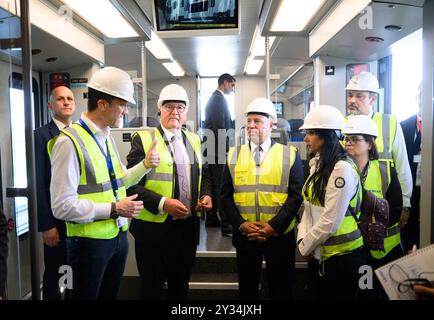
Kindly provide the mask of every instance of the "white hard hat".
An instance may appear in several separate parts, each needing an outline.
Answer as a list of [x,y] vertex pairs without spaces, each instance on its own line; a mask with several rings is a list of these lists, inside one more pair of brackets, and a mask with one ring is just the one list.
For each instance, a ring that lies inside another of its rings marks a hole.
[[341,112],[336,108],[332,106],[326,105],[321,105],[309,111],[305,118],[304,123],[299,129],[301,130],[312,129],[328,129],[341,130],[344,126],[344,118]]
[[88,87],[93,89],[113,96],[127,101],[131,103],[136,104],[134,97],[134,88],[133,83],[129,75],[124,71],[120,69],[113,67],[105,67],[105,68],[98,70],[92,77],[90,81],[87,85]]
[[375,75],[369,72],[363,71],[362,71],[351,78],[346,88],[346,90],[364,91],[368,91],[376,93],[379,93],[379,83]]
[[342,131],[342,133],[347,135],[362,134],[374,136],[374,137],[378,137],[378,131],[377,126],[373,120],[369,116],[363,115],[355,115],[349,117]]
[[164,101],[183,101],[188,109],[189,105],[189,101],[187,93],[184,88],[177,84],[170,84],[166,86],[161,90],[157,104],[158,110],[161,110],[162,105]]
[[261,97],[257,98],[256,98],[252,101],[248,105],[244,114],[246,116],[250,113],[262,113],[268,115],[273,123],[277,123],[277,116],[275,107],[273,103],[268,99]]

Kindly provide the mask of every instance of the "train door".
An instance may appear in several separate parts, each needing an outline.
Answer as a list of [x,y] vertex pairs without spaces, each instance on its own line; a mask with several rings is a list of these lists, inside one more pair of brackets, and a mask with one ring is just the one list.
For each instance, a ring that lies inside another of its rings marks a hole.
[[[1,204],[9,223],[8,228],[9,249],[7,270],[6,297],[10,299],[23,299],[31,290],[31,285],[29,225],[28,205],[26,196],[19,192],[27,188],[27,164],[25,130],[25,112],[22,69],[21,65],[22,61],[22,49],[13,47],[16,40],[22,37],[20,22],[20,18],[7,11],[0,7],[0,16],[4,17],[0,26],[0,37],[2,41],[2,46],[0,52],[0,103],[0,137],[1,199]],[[33,78],[33,100],[37,111],[39,98],[38,93],[39,85],[34,73]]]

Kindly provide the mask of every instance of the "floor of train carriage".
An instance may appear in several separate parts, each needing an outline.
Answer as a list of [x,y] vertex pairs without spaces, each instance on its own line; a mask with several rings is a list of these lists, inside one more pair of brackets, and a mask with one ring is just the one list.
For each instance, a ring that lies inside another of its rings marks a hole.
[[[196,259],[190,282],[190,288],[189,299],[194,300],[235,300],[239,298],[238,293],[238,280],[236,262],[236,254],[235,249],[232,245],[232,238],[223,236],[219,227],[205,227],[205,221],[201,220],[201,236],[199,245],[197,251]],[[294,292],[294,299],[308,299],[308,285],[307,264],[301,257],[297,256],[296,261],[296,270]],[[119,298],[122,300],[134,300],[139,298],[139,280],[135,277],[123,277],[120,290]],[[268,299],[266,278],[264,268],[261,283],[261,298]],[[265,269],[265,262],[263,266]]]

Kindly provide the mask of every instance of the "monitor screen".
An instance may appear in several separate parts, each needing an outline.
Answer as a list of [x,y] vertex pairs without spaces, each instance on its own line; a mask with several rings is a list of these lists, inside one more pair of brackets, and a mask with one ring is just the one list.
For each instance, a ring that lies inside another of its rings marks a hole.
[[283,102],[273,102],[274,105],[276,110],[277,117],[282,117],[283,115]]
[[[218,34],[230,34],[239,33],[239,0],[154,0],[154,19],[155,29],[160,36],[191,36],[190,31],[195,31],[202,32],[204,36],[211,33]],[[201,35],[196,32],[193,35]]]

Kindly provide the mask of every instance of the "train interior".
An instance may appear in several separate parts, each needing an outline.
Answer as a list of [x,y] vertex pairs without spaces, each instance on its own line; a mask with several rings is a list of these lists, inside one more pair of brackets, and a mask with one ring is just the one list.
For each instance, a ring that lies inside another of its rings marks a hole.
[[[217,77],[226,71],[236,77],[236,91],[227,98],[235,126],[236,138],[234,144],[245,142],[244,109],[251,100],[259,96],[268,96],[275,104],[279,117],[285,119],[283,128],[274,130],[274,139],[297,146],[303,160],[307,160],[307,150],[299,129],[307,112],[315,105],[325,104],[336,106],[345,114],[346,106],[345,86],[351,76],[361,70],[371,71],[378,76],[382,90],[376,110],[388,113],[398,113],[401,121],[418,111],[413,99],[418,85],[422,82],[422,115],[426,123],[423,130],[422,155],[421,244],[433,244],[432,135],[433,124],[434,0],[408,0],[373,1],[365,0],[324,0],[300,31],[272,31],[272,23],[282,0],[233,0],[238,18],[235,29],[157,31],[157,2],[169,5],[173,1],[127,0],[87,1],[89,7],[93,2],[111,6],[133,29],[133,35],[109,37],[67,1],[54,0],[0,1],[0,143],[0,198],[2,207],[9,221],[9,248],[7,290],[7,299],[30,299],[32,295],[32,281],[42,279],[43,253],[40,235],[32,239],[31,192],[31,139],[26,129],[31,125],[33,129],[48,123],[50,116],[47,104],[51,88],[58,82],[68,81],[75,97],[77,107],[73,120],[77,120],[86,109],[86,84],[96,70],[104,66],[114,66],[129,72],[135,84],[136,106],[130,105],[122,127],[112,130],[124,164],[130,145],[129,137],[140,127],[145,127],[158,120],[156,103],[161,89],[169,83],[178,83],[187,90],[190,101],[187,126],[193,131],[199,131],[205,116],[204,108],[210,95],[217,87]],[[206,228],[203,221],[195,266],[190,285],[191,299],[237,299],[237,279],[235,253],[230,237],[222,237],[218,228]],[[129,234],[130,251],[121,287],[120,299],[137,299],[139,290],[138,274],[134,254],[134,242]],[[296,262],[297,278],[295,298],[305,299],[307,263],[298,257]],[[25,53],[25,26],[29,28],[31,55]],[[31,70],[32,95],[25,83],[25,70]],[[150,43],[159,40],[166,52],[158,53]],[[100,16],[105,25],[117,24],[107,16]],[[32,96],[33,108],[24,102],[26,94]],[[102,13],[97,6],[86,11]],[[27,25],[23,21],[26,14],[28,18]],[[216,4],[217,0],[204,2]]]

